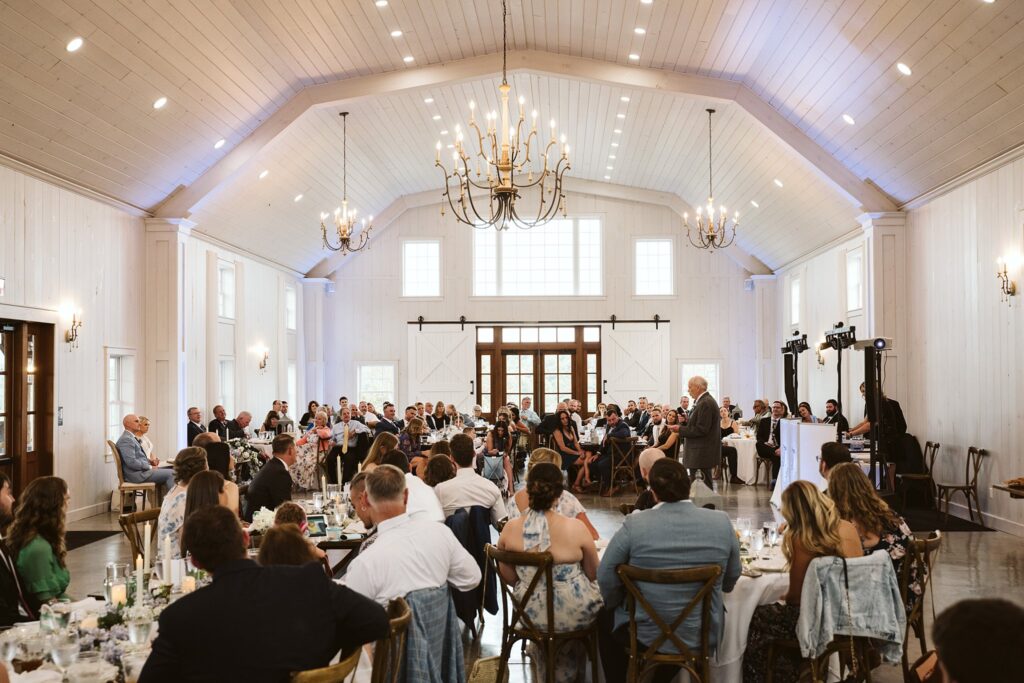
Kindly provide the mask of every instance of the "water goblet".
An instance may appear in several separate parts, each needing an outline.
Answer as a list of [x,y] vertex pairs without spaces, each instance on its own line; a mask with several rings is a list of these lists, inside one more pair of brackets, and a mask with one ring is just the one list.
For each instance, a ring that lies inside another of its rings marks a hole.
[[316,513],[320,513],[323,509],[324,499],[322,492],[314,492],[312,498],[312,504],[313,508]]
[[51,657],[54,663],[60,670],[62,675],[66,677],[66,671],[68,667],[76,662],[78,658],[80,650],[79,640],[77,634],[72,631],[62,630],[54,633],[49,636],[48,646]]
[[148,644],[152,625],[152,621],[143,619],[128,621],[128,632],[129,640],[133,646],[144,646]]
[[751,537],[751,554],[752,558],[759,558],[764,547],[764,538],[762,533],[753,533]]
[[764,526],[767,532],[767,538],[769,546],[772,550],[779,543],[779,531],[777,522],[772,521],[770,522],[766,522]]

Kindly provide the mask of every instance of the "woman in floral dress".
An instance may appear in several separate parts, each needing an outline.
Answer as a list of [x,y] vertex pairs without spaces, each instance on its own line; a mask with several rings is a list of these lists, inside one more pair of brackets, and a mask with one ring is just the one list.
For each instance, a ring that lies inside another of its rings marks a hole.
[[334,444],[332,437],[332,432],[327,423],[328,419],[326,412],[321,411],[316,414],[313,425],[307,433],[296,442],[296,451],[297,455],[295,464],[290,468],[293,484],[298,490],[319,490],[321,473],[317,463],[324,459]]

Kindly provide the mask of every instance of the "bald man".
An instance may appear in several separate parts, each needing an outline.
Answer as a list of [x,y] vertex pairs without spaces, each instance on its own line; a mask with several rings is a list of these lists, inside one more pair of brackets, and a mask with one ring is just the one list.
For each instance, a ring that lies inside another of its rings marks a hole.
[[126,482],[135,483],[156,483],[159,495],[168,490],[173,482],[173,473],[171,469],[158,469],[154,467],[160,463],[156,458],[150,459],[146,457],[141,444],[134,432],[141,431],[138,415],[128,414],[123,419],[122,423],[125,430],[117,441],[117,447],[121,457],[124,478]]

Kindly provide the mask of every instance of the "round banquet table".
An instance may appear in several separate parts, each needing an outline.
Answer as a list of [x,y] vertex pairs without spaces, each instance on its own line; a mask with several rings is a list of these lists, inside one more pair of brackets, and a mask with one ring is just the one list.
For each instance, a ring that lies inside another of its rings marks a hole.
[[752,438],[737,438],[727,437],[722,440],[722,444],[736,448],[737,452],[737,469],[736,476],[743,480],[746,484],[753,484],[756,478],[757,464],[756,439]]

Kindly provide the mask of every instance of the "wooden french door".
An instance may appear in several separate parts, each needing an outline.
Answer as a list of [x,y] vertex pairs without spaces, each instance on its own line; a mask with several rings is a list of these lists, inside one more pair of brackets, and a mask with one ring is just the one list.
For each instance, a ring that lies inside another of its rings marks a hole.
[[38,477],[53,474],[54,361],[53,356],[54,325],[8,321],[0,321],[0,471],[4,471],[14,482],[15,495],[19,494],[28,482]]

